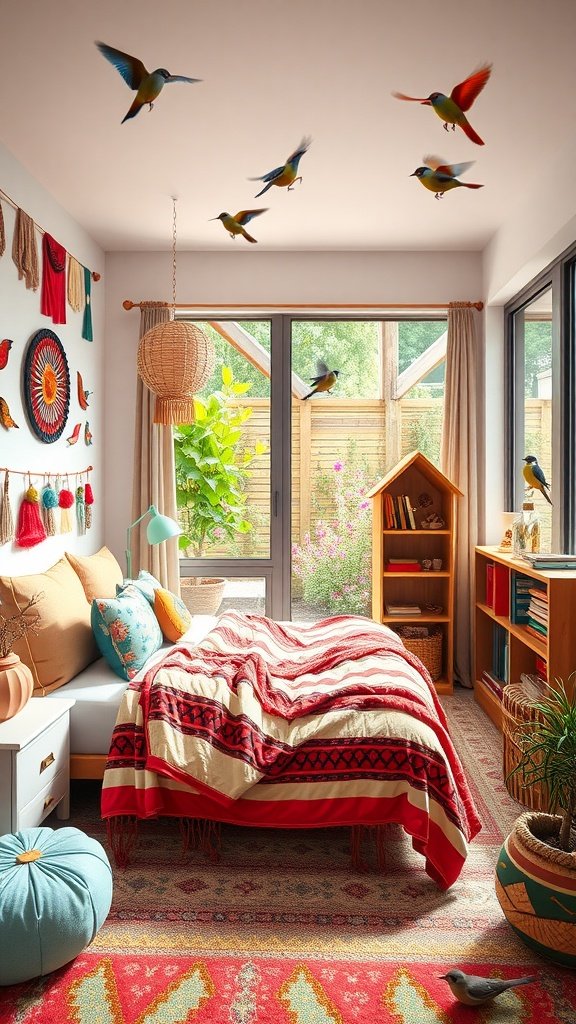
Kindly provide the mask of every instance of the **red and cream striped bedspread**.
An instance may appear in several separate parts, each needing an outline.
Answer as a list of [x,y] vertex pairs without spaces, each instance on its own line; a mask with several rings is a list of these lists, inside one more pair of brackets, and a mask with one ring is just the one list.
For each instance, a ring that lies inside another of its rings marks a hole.
[[471,840],[481,828],[463,771],[449,735],[445,716],[426,669],[389,628],[358,616],[336,616],[309,626],[276,623],[266,617],[229,612],[221,616],[213,630],[195,647],[178,646],[148,672],[143,681],[129,685],[120,709],[103,780],[102,817],[133,815],[142,818],[164,815],[275,827],[300,827],[400,823],[426,859],[426,871],[445,889],[459,876]]

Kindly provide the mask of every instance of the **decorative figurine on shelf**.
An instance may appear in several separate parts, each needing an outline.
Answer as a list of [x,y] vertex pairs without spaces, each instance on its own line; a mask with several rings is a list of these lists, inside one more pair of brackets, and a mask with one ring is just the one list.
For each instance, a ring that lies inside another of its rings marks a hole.
[[436,530],[445,528],[445,521],[439,514],[432,512],[421,522],[421,528],[424,529]]
[[498,551],[505,553],[512,554],[513,548],[512,540],[513,534],[513,525],[518,513],[514,511],[502,512],[502,538],[498,547]]

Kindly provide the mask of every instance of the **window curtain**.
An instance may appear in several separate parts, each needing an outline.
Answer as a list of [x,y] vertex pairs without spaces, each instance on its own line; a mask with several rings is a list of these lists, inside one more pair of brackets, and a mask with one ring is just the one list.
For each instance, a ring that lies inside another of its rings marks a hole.
[[[136,400],[132,521],[136,520],[151,504],[161,513],[177,520],[174,449],[171,427],[153,423],[155,397],[138,376]],[[149,545],[146,538],[146,528],[150,518],[146,519],[132,531],[132,560],[134,575],[142,568],[154,575],[164,587],[176,594],[180,593],[178,538],[173,538],[159,544]],[[153,327],[170,319],[172,309],[165,303],[141,303],[140,338]]]
[[474,618],[474,549],[478,542],[478,490],[479,468],[478,392],[482,362],[479,356],[476,326],[478,313],[467,304],[449,303],[448,315],[445,398],[441,450],[441,470],[463,493],[457,504],[457,516],[455,588],[454,670],[456,678],[464,687],[473,687],[474,669],[472,662]]

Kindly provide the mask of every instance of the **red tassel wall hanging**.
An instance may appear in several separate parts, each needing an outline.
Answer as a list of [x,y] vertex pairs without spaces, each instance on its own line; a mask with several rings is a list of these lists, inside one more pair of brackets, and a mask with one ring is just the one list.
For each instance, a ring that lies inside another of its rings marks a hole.
[[92,524],[92,506],[94,502],[94,497],[92,488],[89,480],[85,485],[84,493],[85,511],[85,525],[86,529],[90,528]]
[[60,511],[60,532],[63,533],[71,532],[73,525],[70,510],[75,502],[74,494],[67,487],[61,489],[59,493],[58,500]]
[[40,514],[38,491],[30,485],[22,500],[19,511],[15,537],[16,544],[21,547],[32,547],[46,539],[46,532]]

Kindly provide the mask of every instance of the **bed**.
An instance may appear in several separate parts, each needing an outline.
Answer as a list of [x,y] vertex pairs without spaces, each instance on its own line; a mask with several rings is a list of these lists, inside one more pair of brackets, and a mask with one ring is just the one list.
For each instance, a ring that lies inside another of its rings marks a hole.
[[400,823],[425,861],[426,872],[445,890],[458,878],[480,824],[461,765],[449,735],[446,718],[426,669],[391,629],[358,616],[336,616],[311,625],[275,622],[265,617],[225,612],[199,643],[180,642],[124,689],[103,777],[102,808],[117,861],[127,857],[127,834],[134,835],[134,823],[162,816],[210,826],[217,823],[283,828],[344,826],[378,828],[390,822]]

